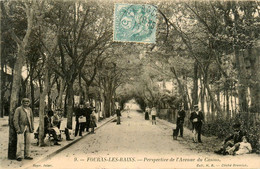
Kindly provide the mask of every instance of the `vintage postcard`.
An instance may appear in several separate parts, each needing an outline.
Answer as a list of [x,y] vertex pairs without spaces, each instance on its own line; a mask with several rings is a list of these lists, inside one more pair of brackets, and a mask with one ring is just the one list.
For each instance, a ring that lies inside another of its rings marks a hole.
[[197,0],[193,1],[179,0],[28,0],[18,0],[6,1],[1,2],[1,34],[0,121],[0,168],[53,169],[69,169],[73,168],[94,169],[260,169],[260,56],[260,2],[252,0],[248,1],[229,1],[221,0],[211,1]]

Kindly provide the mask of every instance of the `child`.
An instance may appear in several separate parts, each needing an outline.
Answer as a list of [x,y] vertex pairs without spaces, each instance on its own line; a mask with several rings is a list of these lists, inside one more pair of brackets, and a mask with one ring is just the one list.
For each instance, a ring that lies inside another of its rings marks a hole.
[[252,149],[251,145],[248,141],[247,137],[245,136],[241,139],[244,140],[240,143],[239,150],[234,154],[239,155],[244,154],[251,153]]
[[242,137],[242,142],[239,143],[239,147],[238,151],[234,152],[235,148],[235,146],[234,146],[228,150],[228,153],[234,155],[240,155],[244,154],[251,153],[252,149],[251,145],[248,141],[247,137],[245,136]]

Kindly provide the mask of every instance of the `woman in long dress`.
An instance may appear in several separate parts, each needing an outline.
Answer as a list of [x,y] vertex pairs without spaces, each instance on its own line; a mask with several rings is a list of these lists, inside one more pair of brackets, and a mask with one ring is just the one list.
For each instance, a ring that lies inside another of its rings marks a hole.
[[90,124],[91,132],[92,134],[96,133],[94,132],[94,128],[97,127],[96,122],[97,122],[95,114],[95,109],[94,109],[91,114],[90,117]]

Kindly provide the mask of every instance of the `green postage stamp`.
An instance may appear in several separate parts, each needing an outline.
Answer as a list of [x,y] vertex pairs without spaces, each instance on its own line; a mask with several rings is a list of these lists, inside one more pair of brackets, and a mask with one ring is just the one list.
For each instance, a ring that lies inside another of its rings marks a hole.
[[115,4],[114,19],[114,32],[113,37],[114,41],[127,42],[136,42],[151,43],[155,43],[156,41],[156,19],[157,9],[155,6],[146,4],[140,5],[142,4]]

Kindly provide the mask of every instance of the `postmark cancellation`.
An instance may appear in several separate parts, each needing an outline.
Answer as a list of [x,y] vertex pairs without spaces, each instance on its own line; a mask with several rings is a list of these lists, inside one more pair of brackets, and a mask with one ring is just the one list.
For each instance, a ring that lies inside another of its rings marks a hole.
[[157,7],[152,5],[144,4],[115,4],[114,15],[114,32],[113,37],[114,41],[127,42],[132,42],[151,43],[155,43],[156,41],[156,23]]

